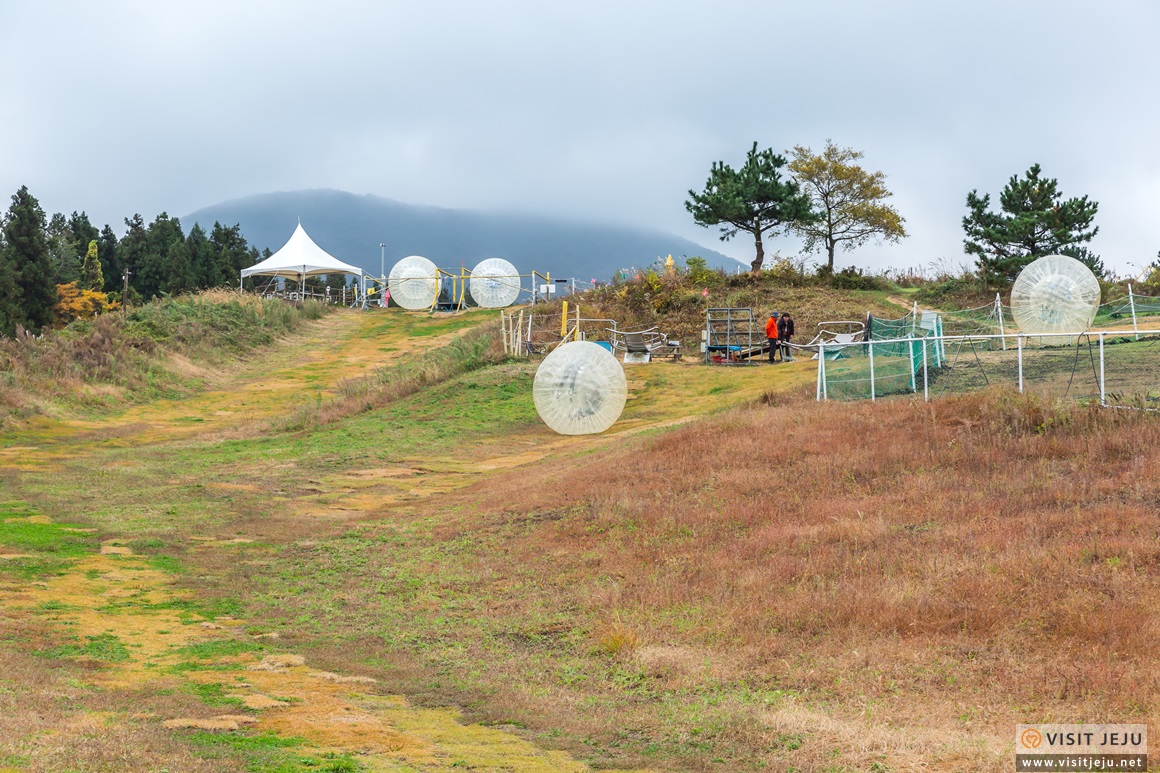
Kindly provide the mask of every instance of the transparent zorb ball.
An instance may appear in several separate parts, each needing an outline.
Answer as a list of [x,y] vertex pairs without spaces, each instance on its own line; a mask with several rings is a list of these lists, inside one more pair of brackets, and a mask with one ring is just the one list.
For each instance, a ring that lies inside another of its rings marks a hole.
[[438,276],[437,267],[433,262],[421,256],[408,256],[397,262],[392,268],[388,278],[388,288],[392,299],[400,306],[409,310],[427,309],[433,306],[441,288],[441,280]]
[[514,265],[508,261],[500,258],[488,258],[476,265],[469,280],[468,287],[473,300],[482,308],[501,308],[509,306],[518,298],[521,288],[518,272]]
[[[1052,255],[1039,258],[1025,267],[1014,282],[1011,295],[1012,314],[1021,332],[1031,334],[1081,333],[1089,329],[1096,315],[1100,301],[1100,287],[1097,279],[1089,268],[1076,259],[1061,255]],[[1045,339],[1049,343],[1066,343],[1067,337]]]
[[550,353],[539,366],[533,383],[533,400],[539,416],[556,433],[570,435],[593,434],[605,431],[617,421],[623,410],[627,397],[627,382],[622,366],[608,350],[592,342],[577,341],[563,344]]

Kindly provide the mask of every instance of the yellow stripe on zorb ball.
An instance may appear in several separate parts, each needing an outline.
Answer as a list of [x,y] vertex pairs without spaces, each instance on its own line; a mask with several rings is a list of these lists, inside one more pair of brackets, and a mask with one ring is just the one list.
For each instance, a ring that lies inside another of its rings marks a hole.
[[540,418],[556,433],[570,435],[593,434],[605,431],[617,421],[623,410],[627,397],[627,382],[622,366],[608,350],[592,342],[576,341],[563,344],[548,355],[537,369],[533,386],[533,400]]

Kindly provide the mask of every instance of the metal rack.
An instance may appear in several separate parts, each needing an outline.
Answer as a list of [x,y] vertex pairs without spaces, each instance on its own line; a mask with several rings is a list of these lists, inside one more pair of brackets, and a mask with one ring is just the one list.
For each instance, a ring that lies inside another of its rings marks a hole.
[[763,330],[757,331],[753,308],[708,308],[706,312],[706,324],[703,333],[703,347],[706,363],[719,364],[752,364],[750,360],[753,355],[767,352],[768,346]]

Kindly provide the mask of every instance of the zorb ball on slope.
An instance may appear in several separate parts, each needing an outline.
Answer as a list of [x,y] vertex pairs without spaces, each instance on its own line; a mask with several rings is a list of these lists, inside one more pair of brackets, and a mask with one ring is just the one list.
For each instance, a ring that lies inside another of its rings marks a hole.
[[396,263],[392,268],[388,278],[388,286],[392,299],[400,306],[409,310],[427,309],[434,305],[441,286],[441,281],[437,274],[437,267],[432,261],[420,256],[409,256]]
[[508,261],[500,258],[488,258],[476,265],[469,280],[469,292],[480,308],[503,308],[509,306],[518,298],[520,291],[520,279],[515,266]]
[[583,341],[562,344],[545,358],[536,372],[533,388],[534,404],[541,419],[555,432],[568,435],[591,434],[603,432],[614,424],[622,413],[627,397],[627,382],[622,366],[608,350],[594,343]]
[[[1094,320],[1100,301],[1100,287],[1097,279],[1089,268],[1076,259],[1061,255],[1051,255],[1037,259],[1024,268],[1015,281],[1011,295],[1012,314],[1021,332],[1033,334],[1066,333],[1080,333],[1088,330]],[[1057,338],[1047,340],[1062,344],[1067,339]]]

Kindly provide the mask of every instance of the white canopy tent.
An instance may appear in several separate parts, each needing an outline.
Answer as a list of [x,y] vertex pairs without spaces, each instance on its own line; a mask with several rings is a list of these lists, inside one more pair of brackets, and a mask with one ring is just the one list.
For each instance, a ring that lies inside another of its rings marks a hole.
[[283,277],[297,281],[301,287],[306,277],[339,273],[350,274],[358,277],[360,296],[365,299],[366,293],[366,272],[362,269],[345,263],[335,258],[321,248],[312,240],[299,223],[287,243],[270,257],[252,266],[241,271],[241,280],[254,275],[265,275]]

